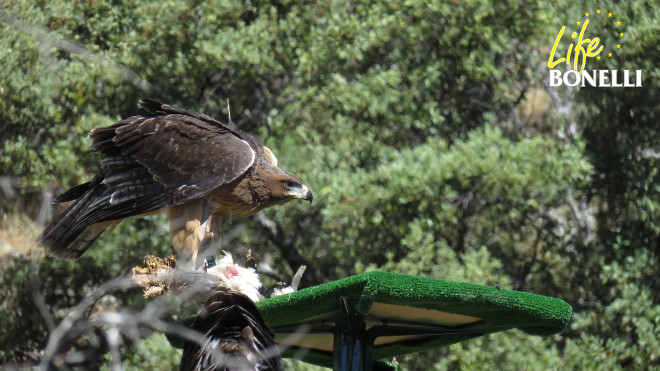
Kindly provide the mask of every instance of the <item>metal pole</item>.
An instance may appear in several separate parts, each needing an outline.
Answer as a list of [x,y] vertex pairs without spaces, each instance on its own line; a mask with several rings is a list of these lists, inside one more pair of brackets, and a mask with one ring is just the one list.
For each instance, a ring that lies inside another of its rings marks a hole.
[[340,298],[340,316],[335,320],[334,343],[334,370],[351,371],[363,371],[371,368],[371,362],[365,359],[365,355],[371,353],[365,348],[371,345],[366,344],[366,325],[362,317],[355,312],[349,302],[346,298]]

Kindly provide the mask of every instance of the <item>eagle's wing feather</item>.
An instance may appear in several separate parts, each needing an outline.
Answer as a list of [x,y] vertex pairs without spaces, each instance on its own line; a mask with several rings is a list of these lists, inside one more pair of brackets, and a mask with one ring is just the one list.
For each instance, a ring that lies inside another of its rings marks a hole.
[[[183,203],[200,197],[220,186],[231,182],[241,176],[251,167],[255,160],[256,153],[246,141],[224,127],[189,115],[178,114],[135,116],[118,122],[107,128],[96,129],[89,135],[93,143],[91,148],[101,152],[106,156],[103,162],[104,182],[113,192],[109,207],[118,213],[124,214],[121,206],[131,209],[130,213],[144,213],[164,207]],[[139,204],[135,210],[134,202]]]
[[140,105],[145,109],[156,114],[182,114],[193,117],[216,126],[221,127],[233,133],[238,137],[244,137],[246,134],[234,123],[230,121],[226,123],[221,122],[209,116],[202,113],[194,112],[172,106],[147,98],[142,98],[140,101]]

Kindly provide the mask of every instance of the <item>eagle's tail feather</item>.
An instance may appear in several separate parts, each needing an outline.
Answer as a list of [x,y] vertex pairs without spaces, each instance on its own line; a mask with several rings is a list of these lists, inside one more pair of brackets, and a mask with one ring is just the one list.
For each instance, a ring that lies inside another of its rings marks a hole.
[[[49,225],[38,238],[38,244],[46,249],[49,254],[56,257],[67,259],[78,259],[87,249],[114,221],[106,221],[97,223],[89,216],[94,203],[101,197],[107,188],[101,184],[94,185],[84,184],[87,188],[78,201],[72,205]],[[70,195],[78,186],[67,192],[62,196]],[[61,195],[58,200],[62,198]]]

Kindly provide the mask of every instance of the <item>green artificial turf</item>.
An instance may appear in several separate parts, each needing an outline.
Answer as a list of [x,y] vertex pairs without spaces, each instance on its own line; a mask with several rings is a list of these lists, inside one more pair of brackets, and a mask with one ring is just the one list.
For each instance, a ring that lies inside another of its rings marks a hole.
[[[382,303],[474,317],[481,319],[467,325],[455,326],[456,331],[440,336],[431,336],[375,346],[373,359],[390,359],[394,356],[436,348],[490,333],[516,328],[532,335],[546,336],[563,331],[571,320],[572,308],[562,300],[524,292],[501,289],[494,287],[382,272],[369,272],[305,289],[256,303],[267,323],[278,333],[278,328],[288,328],[308,322],[317,322],[321,319],[330,324],[340,314],[340,299],[348,300],[358,316],[370,318],[373,304]],[[304,335],[297,343],[303,345],[287,351],[284,355],[305,354],[302,360],[326,366],[332,366],[332,352],[313,349],[301,353],[305,341]],[[439,321],[430,325],[450,326]],[[415,324],[415,318],[407,318],[408,322]],[[421,325],[429,325],[427,318]],[[378,320],[388,320],[379,316]]]

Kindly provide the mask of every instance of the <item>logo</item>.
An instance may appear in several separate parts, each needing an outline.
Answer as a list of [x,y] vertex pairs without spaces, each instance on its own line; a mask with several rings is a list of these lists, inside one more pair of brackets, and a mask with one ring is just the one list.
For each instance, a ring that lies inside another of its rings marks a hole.
[[[556,38],[548,60],[550,86],[556,86],[565,85],[571,87],[579,86],[606,87],[642,87],[642,70],[593,69],[589,70],[584,68],[588,65],[603,65],[598,61],[612,63],[618,60],[614,56],[621,55],[624,48],[623,43],[625,39],[624,23],[611,12],[603,12],[598,8],[595,14],[586,12],[583,18],[576,21],[576,30],[570,35],[570,44],[565,55],[557,51],[561,41],[567,39],[564,34],[567,28],[563,25]],[[590,21],[593,21],[592,29],[597,30],[609,37],[606,46],[601,42],[601,38],[589,36]],[[554,68],[563,63],[570,68],[564,72]]]

